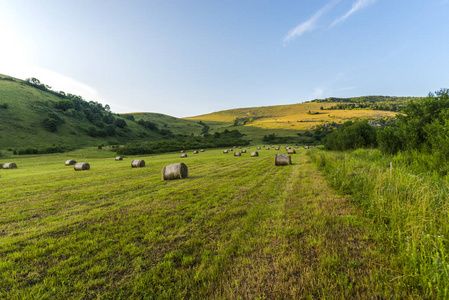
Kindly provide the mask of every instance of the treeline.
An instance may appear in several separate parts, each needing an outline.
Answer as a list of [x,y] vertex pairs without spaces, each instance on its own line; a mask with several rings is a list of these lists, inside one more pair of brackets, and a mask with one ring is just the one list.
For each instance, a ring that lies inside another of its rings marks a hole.
[[430,93],[428,97],[411,100],[403,110],[403,114],[398,114],[395,119],[380,128],[372,127],[366,122],[347,122],[326,138],[324,145],[328,150],[344,150],[362,148],[379,148],[383,153],[402,156],[406,160],[420,168],[439,172],[445,176],[449,170],[448,164],[449,156],[449,89],[442,89],[434,93]]
[[69,151],[74,150],[74,148],[66,145],[60,145],[56,146],[53,146],[41,148],[29,147],[21,149],[15,149],[13,150],[13,154],[18,155],[24,155],[41,154],[62,153]]
[[343,98],[329,97],[331,98],[311,100],[312,102],[321,103],[338,103],[326,109],[329,110],[355,110],[359,109],[372,110],[400,111],[405,108],[408,102],[414,100],[419,100],[419,97],[402,97],[380,96],[362,96],[364,97]]
[[210,148],[240,146],[244,146],[249,144],[248,140],[243,139],[244,135],[237,130],[227,130],[220,133],[216,131],[213,135],[209,134],[202,136],[186,136],[178,135],[171,138],[158,141],[150,141],[131,143],[116,149],[117,154],[122,155],[131,155],[150,154],[170,152],[191,149]]

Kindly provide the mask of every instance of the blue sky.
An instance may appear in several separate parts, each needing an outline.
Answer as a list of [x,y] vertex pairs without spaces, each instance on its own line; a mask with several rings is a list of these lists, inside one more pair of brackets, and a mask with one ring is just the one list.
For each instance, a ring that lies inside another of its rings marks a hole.
[[204,0],[126,1],[0,0],[0,73],[21,78],[36,77],[55,89],[81,95],[86,99],[109,104],[114,112],[157,112],[179,117],[192,116],[230,108],[298,103],[317,98],[362,96],[367,95],[422,96],[449,85],[449,0],[236,0],[218,1]]

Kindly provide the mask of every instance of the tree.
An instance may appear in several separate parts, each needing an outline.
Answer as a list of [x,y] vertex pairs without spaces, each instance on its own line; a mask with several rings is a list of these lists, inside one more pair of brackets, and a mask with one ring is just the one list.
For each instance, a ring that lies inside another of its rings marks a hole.
[[50,131],[51,132],[55,132],[57,131],[58,121],[52,118],[45,118],[43,122],[46,129]]
[[233,126],[237,126],[239,123],[238,119],[235,119],[233,122]]
[[127,126],[127,124],[125,120],[120,118],[117,118],[115,121],[115,125],[118,127],[123,129],[123,128]]
[[377,147],[377,140],[376,129],[367,122],[360,122],[354,123],[350,121],[347,121],[340,127],[335,131],[326,137],[324,145],[327,149],[332,150],[345,150],[361,148],[373,147]]

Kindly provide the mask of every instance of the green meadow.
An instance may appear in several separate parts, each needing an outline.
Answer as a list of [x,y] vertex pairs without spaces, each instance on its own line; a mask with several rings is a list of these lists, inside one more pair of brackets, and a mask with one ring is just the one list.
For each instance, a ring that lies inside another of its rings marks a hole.
[[[130,157],[115,162],[113,152],[91,148],[66,153],[35,156],[2,156],[1,162],[15,161],[19,168],[11,170],[0,169],[0,298],[15,299],[290,299],[303,298],[307,299],[426,298],[420,285],[407,285],[396,268],[401,261],[388,240],[380,239],[375,222],[363,213],[363,209],[332,189],[303,148],[292,155],[293,165],[275,167],[273,156],[286,150],[259,150],[260,157],[250,157],[249,151],[256,151],[253,146],[240,157],[222,153],[222,149],[207,150],[198,154],[187,150],[188,157],[181,159],[179,153]],[[183,180],[163,181],[160,173],[164,166],[183,161],[188,167],[189,177]],[[90,163],[90,171],[74,171],[73,166],[63,165],[67,159]],[[145,159],[145,168],[131,168],[132,159]]]

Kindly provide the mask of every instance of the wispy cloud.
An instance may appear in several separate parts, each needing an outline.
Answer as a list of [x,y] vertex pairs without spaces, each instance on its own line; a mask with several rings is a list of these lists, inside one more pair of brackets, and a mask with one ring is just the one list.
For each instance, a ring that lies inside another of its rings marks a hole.
[[341,0],[333,0],[326,5],[315,13],[311,18],[304,22],[300,24],[290,31],[284,39],[284,43],[286,43],[294,39],[295,38],[300,36],[306,32],[311,31],[316,28],[316,23],[319,18],[326,13],[336,5]]
[[356,0],[358,1],[354,2],[352,8],[344,15],[335,20],[330,26],[329,28],[331,28],[336,25],[343,22],[350,16],[359,10],[364,8],[372,4],[378,0]]

